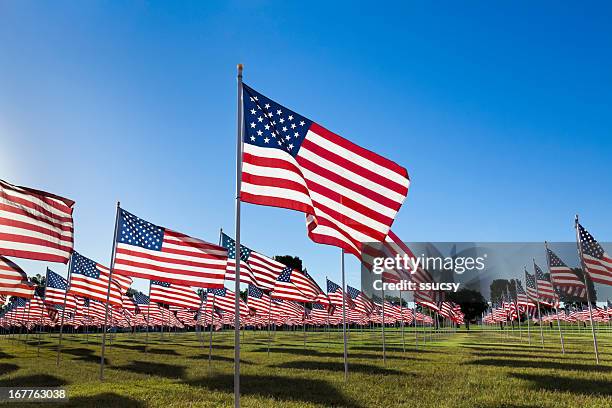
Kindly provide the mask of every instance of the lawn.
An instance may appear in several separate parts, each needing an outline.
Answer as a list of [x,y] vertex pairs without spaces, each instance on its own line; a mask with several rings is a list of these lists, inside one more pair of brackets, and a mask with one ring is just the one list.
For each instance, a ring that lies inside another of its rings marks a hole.
[[[565,334],[566,354],[561,355],[557,331],[546,329],[544,349],[539,342],[539,331],[532,329],[532,345],[528,344],[525,331],[520,339],[518,332],[478,329],[433,335],[419,331],[419,345],[415,348],[415,331],[406,330],[404,352],[400,330],[385,330],[388,346],[386,364],[382,360],[381,331],[354,330],[350,333],[349,346],[350,372],[348,382],[344,383],[341,332],[306,332],[306,347],[302,331],[279,331],[274,334],[269,355],[266,331],[244,332],[242,346],[242,405],[246,407],[309,407],[336,406],[371,407],[612,407],[612,331],[603,326],[598,334],[602,363],[595,366],[590,331],[584,330]],[[144,352],[145,333],[117,334],[107,351],[108,363],[105,382],[99,382],[100,335],[66,334],[60,367],[56,367],[57,335],[30,335],[26,345],[24,337],[0,336],[0,387],[65,386],[69,390],[70,402],[61,406],[145,407],[228,406],[233,405],[233,331],[214,333],[211,365],[208,360],[208,332],[201,341],[195,333],[150,333],[148,353]]]

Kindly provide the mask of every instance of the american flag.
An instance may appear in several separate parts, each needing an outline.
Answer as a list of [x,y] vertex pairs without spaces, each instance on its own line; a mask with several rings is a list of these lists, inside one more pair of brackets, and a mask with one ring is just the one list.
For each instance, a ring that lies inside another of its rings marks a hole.
[[[275,280],[286,266],[275,260],[250,249],[241,244],[241,274],[240,281],[244,283],[252,284],[262,289],[267,290],[273,289]],[[227,270],[225,275],[225,279],[230,280],[235,280],[236,256],[236,244],[234,239],[233,239],[221,231],[221,244],[228,252]]]
[[34,296],[35,286],[29,282],[26,273],[17,265],[12,261],[0,255],[0,294],[8,296],[17,296],[27,298],[31,298]]
[[522,307],[526,308],[530,304],[529,300],[520,280],[515,280],[516,284],[516,301],[520,309]]
[[586,296],[586,288],[584,284],[572,269],[567,266],[553,251],[547,248],[547,254],[550,271],[551,280],[555,287],[561,291],[573,296],[582,297]]
[[601,246],[585,228],[578,223],[580,246],[582,254],[583,261],[587,272],[592,281],[598,283],[606,285],[612,285],[612,259],[604,250]]
[[247,303],[249,308],[255,310],[257,314],[268,314],[271,307],[270,303],[271,299],[270,296],[265,293],[259,288],[255,285],[249,284],[248,288],[248,292]]
[[244,117],[245,125],[241,196],[242,201],[263,205],[286,208],[305,212],[309,236],[314,242],[337,246],[360,257],[362,242],[384,242],[391,225],[407,194],[409,181],[406,169],[331,132],[319,125],[260,94],[248,86],[243,84]]
[[[79,296],[99,301],[106,303],[108,288],[109,284],[110,270],[104,266],[82,255],[75,251],[72,255],[72,259],[70,263],[70,280],[69,293]],[[111,287],[109,301],[112,306],[122,306],[122,290],[120,285],[113,279],[111,283]]]
[[273,313],[279,315],[280,317],[301,318],[304,314],[304,309],[302,305],[290,300],[280,299],[276,299],[272,298],[272,307]]
[[[331,304],[337,307],[342,308],[343,304],[344,293],[342,289],[339,285],[328,279],[327,280],[327,295]],[[351,298],[348,295],[346,298],[346,307],[351,308],[355,307],[355,305]]]
[[3,255],[37,260],[66,263],[73,248],[73,220],[72,216],[74,201],[42,191],[13,185],[0,179],[0,251]]
[[538,290],[536,286],[536,281],[535,276],[530,274],[525,270],[526,287],[527,291],[527,296],[532,299],[538,301],[536,300],[540,300],[538,294]]
[[290,267],[286,267],[281,273],[276,280],[274,290],[270,293],[273,298],[297,301],[300,302],[308,302],[315,301],[318,297],[319,294],[317,289],[313,288],[312,281],[299,271],[294,270]]
[[157,281],[151,281],[151,286],[150,297],[151,301],[184,308],[189,309],[198,310],[201,303],[201,299],[192,287]]
[[118,220],[119,226],[116,237],[115,272],[122,275],[167,282],[182,285],[211,288],[219,288],[223,286],[227,261],[227,251],[221,247],[153,224],[139,218],[123,209],[119,209]]
[[372,314],[373,309],[373,303],[363,292],[348,285],[347,286],[347,292],[354,304],[357,311],[366,315]]
[[535,274],[537,282],[539,295],[542,297],[553,298],[553,299],[557,297],[557,295],[551,282],[544,274],[540,267],[534,262],[534,266]]
[[[214,307],[229,313],[233,315],[235,311],[235,294],[231,291],[224,287],[220,289],[208,289],[208,301],[213,301]],[[246,317],[249,313],[247,304],[241,299],[239,299],[239,307],[240,317]]]
[[44,303],[51,305],[55,305],[63,307],[65,299],[66,303],[66,309],[75,309],[77,305],[76,298],[74,295],[70,295],[65,292],[68,290],[68,282],[63,277],[51,270],[47,268],[46,285],[44,295]]

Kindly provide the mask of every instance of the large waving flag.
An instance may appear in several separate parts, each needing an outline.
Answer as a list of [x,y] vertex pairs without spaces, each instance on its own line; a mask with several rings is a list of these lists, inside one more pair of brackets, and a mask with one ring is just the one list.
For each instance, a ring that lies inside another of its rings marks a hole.
[[168,282],[155,281],[151,281],[151,286],[150,297],[151,301],[194,310],[200,309],[201,299],[195,291],[195,290],[188,286],[166,283]]
[[255,204],[293,209],[305,213],[309,236],[314,242],[337,246],[360,257],[362,242],[383,242],[408,192],[409,179],[406,169],[333,133],[314,122],[282,106],[243,84],[243,94],[245,129],[242,174],[241,200]]
[[[110,269],[80,254],[75,251],[72,255],[72,259],[70,263],[70,278],[69,293],[79,296],[99,301],[106,303],[110,274]],[[122,290],[120,285],[114,281],[114,275],[110,285],[110,292],[109,303],[114,306],[122,306]]]
[[46,192],[13,185],[0,179],[0,253],[9,256],[45,261],[67,263],[73,248],[73,220],[72,216],[74,201]]
[[119,209],[116,242],[116,248],[114,272],[122,275],[166,282],[181,285],[200,287],[219,288],[223,286],[227,261],[227,251],[221,247],[148,222],[122,209]]
[[[262,289],[267,290],[273,289],[275,280],[286,266],[275,260],[250,249],[241,244],[241,272],[240,281],[248,284],[252,284]],[[221,245],[228,250],[227,271],[224,279],[231,280],[235,280],[236,256],[236,245],[235,240],[230,237],[221,231]]]
[[347,293],[350,297],[354,304],[356,310],[365,315],[371,314],[373,310],[373,303],[371,299],[370,299],[361,291],[348,285],[347,286]]
[[595,282],[606,285],[612,285],[612,259],[604,250],[601,246],[585,228],[578,223],[577,225],[579,232],[579,243],[581,248],[582,256],[586,271],[593,282]]
[[29,282],[26,273],[16,264],[12,261],[0,255],[0,294],[8,296],[16,296],[24,298],[34,298],[35,286]]
[[542,297],[553,298],[553,299],[557,297],[557,295],[551,282],[546,277],[541,269],[538,265],[534,263],[534,267],[538,288],[539,295]]

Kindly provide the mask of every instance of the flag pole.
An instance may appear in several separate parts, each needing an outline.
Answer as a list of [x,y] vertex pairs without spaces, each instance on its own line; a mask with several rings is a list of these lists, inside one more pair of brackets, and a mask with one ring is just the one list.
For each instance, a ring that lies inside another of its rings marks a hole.
[[146,326],[145,341],[145,345],[144,349],[146,355],[147,354],[148,344],[148,339],[150,320],[151,299],[151,280],[149,280],[148,302],[147,313]]
[[62,317],[61,320],[59,336],[58,347],[56,361],[56,366],[59,366],[60,362],[61,349],[62,343],[63,331],[67,300],[67,294],[69,289],[70,283],[71,272],[72,258],[72,253],[68,261],[67,285],[63,303]]
[[[555,311],[560,339],[561,346],[562,350],[562,354],[565,354],[564,339],[559,318],[559,315],[557,306],[554,307]],[[550,261],[548,253],[548,248],[547,241],[545,241],[546,257],[547,261],[547,265],[551,281],[552,282],[554,282],[554,278],[552,276],[551,272]]]
[[540,309],[539,292],[538,286],[537,272],[535,269],[535,258],[531,258],[533,259],[534,271],[534,277],[536,293],[536,297],[538,312],[538,317],[539,323],[540,333],[542,348],[544,348],[544,344],[543,331],[541,313]]
[[521,314],[520,307],[518,303],[517,279],[514,279],[515,297],[514,302],[515,300],[515,304],[517,315],[518,328],[519,334],[519,338],[522,343],[522,339],[521,318]]
[[237,68],[238,72],[237,79],[237,134],[236,157],[236,175],[235,230],[236,260],[235,291],[235,328],[234,339],[235,343],[234,352],[234,404],[235,408],[240,407],[240,317],[239,313],[240,277],[241,250],[240,239],[240,211],[241,197],[240,199],[243,147],[243,114],[242,91],[243,65],[238,63]]
[[213,291],[213,299],[211,311],[211,321],[209,337],[209,348],[208,359],[209,371],[211,367],[212,351],[213,330],[214,322],[214,316],[215,308],[214,310],[215,304],[216,296]]
[[99,377],[102,382],[104,379],[104,362],[105,356],[106,336],[107,324],[108,322],[109,306],[111,287],[112,278],[115,260],[116,240],[117,233],[118,229],[118,219],[120,207],[120,203],[118,200],[117,205],[115,224],[113,240],[110,269],[109,274],[106,300],[105,309],[105,316],[103,328],[102,339],[102,343],[100,365],[100,373]]
[[344,368],[344,377],[345,383],[348,379],[348,360],[347,341],[346,318],[346,309],[345,272],[345,268],[344,249],[341,249],[341,269],[342,291],[342,303],[343,337],[343,346]]
[[272,298],[270,294],[269,296],[269,300],[268,319],[268,331],[267,352],[268,358],[270,353],[271,333],[271,310]]
[[384,280],[382,274],[381,276],[381,282],[384,286],[381,286],[382,298],[382,346],[383,362],[386,366],[386,353],[385,332],[385,303],[384,284]]
[[597,339],[593,323],[593,318],[589,287],[587,283],[587,273],[586,266],[584,261],[581,242],[579,234],[579,227],[578,229],[579,221],[577,213],[575,219],[575,226],[577,242],[578,250],[581,262],[583,274],[583,279],[585,287],[587,294],[587,299],[589,310],[589,316],[592,334],[594,346],[594,351],[596,360],[596,364],[599,364],[599,356]]
[[405,339],[404,324],[404,320],[402,295],[402,291],[400,289],[399,293],[400,307],[401,325],[402,345],[404,354],[405,352]]

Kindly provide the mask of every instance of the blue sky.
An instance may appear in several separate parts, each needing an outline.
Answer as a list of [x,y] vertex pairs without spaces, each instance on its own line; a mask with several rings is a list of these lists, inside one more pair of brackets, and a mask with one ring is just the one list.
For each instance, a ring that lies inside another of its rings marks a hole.
[[[612,154],[612,6],[605,2],[589,2],[588,7],[569,2],[515,2],[504,4],[485,2],[414,3],[294,2],[254,1],[246,2],[63,2],[0,2],[0,177],[14,183],[45,189],[75,199],[76,250],[105,264],[109,263],[116,201],[120,199],[124,208],[148,220],[216,243],[219,229],[233,230],[236,63],[245,63],[245,82],[264,94],[332,130],[407,167],[413,182],[393,229],[407,241],[573,241],[573,216],[576,212],[599,241],[611,240]],[[285,210],[243,205],[243,242],[264,254],[297,254],[321,284],[327,276],[339,282],[339,250],[308,241],[303,215]],[[348,261],[348,283],[359,287],[358,263]],[[46,264],[23,261],[29,274],[43,273]],[[66,267],[52,265],[63,274]]]

